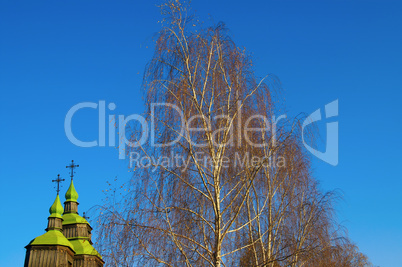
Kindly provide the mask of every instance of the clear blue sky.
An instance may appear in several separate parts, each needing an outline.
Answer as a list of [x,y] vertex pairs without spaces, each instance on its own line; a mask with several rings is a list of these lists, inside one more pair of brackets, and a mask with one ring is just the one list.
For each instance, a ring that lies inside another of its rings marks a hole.
[[[77,171],[75,183],[78,192],[81,212],[102,203],[102,190],[107,188],[106,181],[124,181],[130,178],[126,161],[119,160],[117,150],[110,147],[80,148],[69,142],[64,131],[64,118],[68,110],[77,103],[88,101],[96,103],[100,100],[116,103],[117,108],[107,114],[126,114],[141,113],[143,109],[140,87],[144,66],[152,55],[152,36],[159,28],[160,14],[153,1],[140,0],[136,1],[12,1],[0,0],[0,60],[1,120],[0,185],[2,197],[0,228],[0,266],[22,266],[25,255],[24,247],[33,238],[43,233],[47,223],[48,210],[55,197],[52,181],[59,173],[66,179],[68,175],[65,166],[73,159],[81,165]],[[339,98],[339,165],[335,167],[319,161],[314,162],[314,173],[325,190],[339,189],[344,199],[337,206],[339,220],[348,228],[350,236],[374,264],[386,267],[402,266],[402,214],[401,127],[402,67],[402,4],[395,1],[280,1],[194,0],[193,7],[207,23],[210,14],[214,22],[225,21],[237,45],[246,47],[254,56],[257,75],[276,74],[282,82],[288,114],[309,113]],[[97,138],[97,112],[87,109],[73,120],[73,129],[78,138],[89,141]],[[63,195],[69,185],[64,182]]]

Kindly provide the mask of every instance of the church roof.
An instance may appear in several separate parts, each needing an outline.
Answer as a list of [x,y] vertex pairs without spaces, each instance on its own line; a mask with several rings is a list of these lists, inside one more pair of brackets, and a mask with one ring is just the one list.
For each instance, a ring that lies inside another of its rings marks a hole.
[[80,223],[89,224],[87,220],[79,215],[75,213],[67,213],[62,216],[63,220],[63,223],[61,224],[66,225]]
[[76,255],[89,255],[98,256],[99,258],[103,258],[101,256],[91,244],[88,240],[84,239],[72,239],[74,240],[70,240],[71,244],[74,246],[74,250]]
[[32,240],[28,245],[28,246],[41,245],[57,245],[64,246],[68,247],[74,251],[74,247],[70,241],[58,230],[49,230],[49,231],[42,235]]

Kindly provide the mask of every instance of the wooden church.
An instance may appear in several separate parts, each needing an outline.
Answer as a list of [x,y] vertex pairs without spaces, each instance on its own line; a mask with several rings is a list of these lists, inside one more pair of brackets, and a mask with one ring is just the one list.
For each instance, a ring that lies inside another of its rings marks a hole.
[[60,201],[59,192],[59,183],[64,180],[58,176],[57,180],[52,180],[57,183],[57,195],[55,200],[49,210],[48,224],[46,229],[46,233],[33,239],[26,247],[27,248],[24,267],[101,267],[105,264],[101,256],[92,245],[91,236],[92,228],[86,219],[78,214],[78,194],[73,184],[74,168],[79,166],[72,161],[71,165],[66,167],[71,168],[71,180],[70,185],[65,195],[64,210]]

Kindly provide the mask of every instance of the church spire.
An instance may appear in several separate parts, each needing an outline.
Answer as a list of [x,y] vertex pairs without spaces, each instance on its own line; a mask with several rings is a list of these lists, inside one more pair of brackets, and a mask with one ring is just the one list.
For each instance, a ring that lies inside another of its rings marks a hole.
[[65,204],[65,213],[74,213],[78,214],[78,198],[79,196],[74,186],[73,180],[75,172],[74,169],[78,167],[79,167],[79,165],[75,165],[74,160],[72,160],[70,165],[66,166],[66,168],[70,168],[70,174],[71,180],[70,185],[65,195],[66,201],[64,202]]
[[60,174],[58,174],[57,179],[51,181],[57,183],[57,190],[56,188],[57,195],[55,200],[49,209],[50,216],[48,218],[48,226],[46,230],[58,230],[62,231],[62,223],[63,219],[62,218],[62,214],[64,213],[64,209],[61,203],[59,195],[60,187],[60,182],[64,181],[65,180],[60,178]]
[[64,214],[63,215],[63,232],[66,237],[71,243],[74,247],[76,260],[81,259],[84,267],[86,262],[97,262],[99,266],[103,266],[103,261],[100,254],[96,250],[92,245],[91,236],[92,228],[86,219],[87,217],[83,217],[78,214],[78,194],[74,186],[73,179],[75,174],[74,169],[79,166],[75,165],[73,160],[70,165],[66,167],[71,169],[71,181],[70,186],[66,193],[65,197],[66,197]]

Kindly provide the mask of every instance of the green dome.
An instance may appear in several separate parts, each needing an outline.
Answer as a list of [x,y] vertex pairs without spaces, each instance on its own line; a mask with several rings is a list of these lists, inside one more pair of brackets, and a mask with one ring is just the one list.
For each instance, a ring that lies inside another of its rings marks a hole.
[[60,201],[59,195],[58,194],[54,202],[50,208],[49,211],[50,215],[49,217],[63,218],[62,217],[62,215],[64,211],[63,207]]
[[42,235],[36,238],[29,243],[28,246],[41,245],[57,245],[64,246],[68,247],[74,251],[74,247],[66,237],[58,230],[49,230],[49,231]]
[[63,220],[63,223],[61,224],[66,225],[79,223],[84,224],[89,224],[86,219],[82,217],[75,213],[67,213],[62,216]]
[[73,182],[73,180],[71,180],[71,183],[65,195],[66,201],[77,202],[79,196],[78,195],[78,194],[75,189]]

